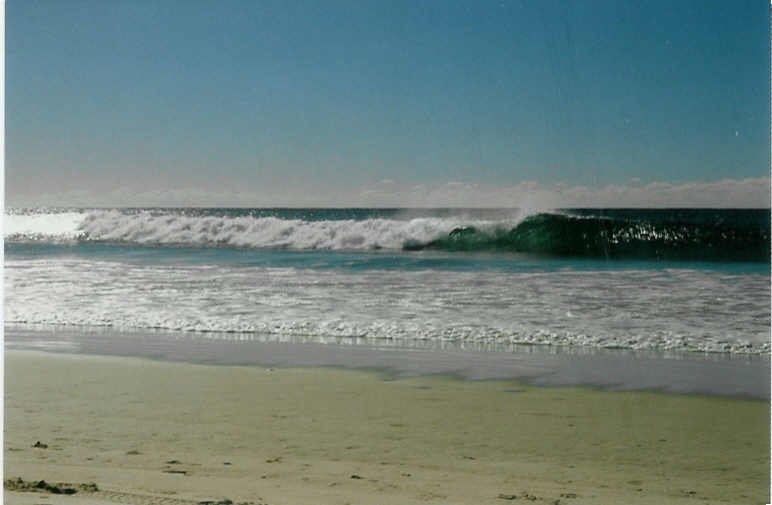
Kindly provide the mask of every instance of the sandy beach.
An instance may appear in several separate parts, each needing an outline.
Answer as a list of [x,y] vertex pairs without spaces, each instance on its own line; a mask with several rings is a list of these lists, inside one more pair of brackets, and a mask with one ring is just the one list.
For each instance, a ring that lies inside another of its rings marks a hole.
[[6,49],[0,99],[4,105],[3,288],[3,505],[771,505],[772,338],[772,231],[770,155],[770,13],[764,2],[595,0],[565,1],[9,0],[0,9]]
[[33,486],[42,479],[48,484],[67,483],[78,492],[70,496],[48,492],[10,491],[6,480],[5,504],[64,503],[170,503],[339,504],[454,504],[523,502],[572,504],[635,503],[767,503],[769,484],[768,402],[756,400],[643,392],[612,392],[581,388],[530,387],[510,381],[467,381],[442,377],[395,379],[378,373],[324,368],[281,369],[196,365],[127,358],[98,357],[7,350],[5,372],[5,479],[15,479],[11,487]]

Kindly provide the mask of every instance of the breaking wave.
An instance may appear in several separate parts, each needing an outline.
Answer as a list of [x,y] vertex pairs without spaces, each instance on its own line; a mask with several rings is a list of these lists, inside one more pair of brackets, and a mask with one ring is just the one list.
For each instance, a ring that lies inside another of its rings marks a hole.
[[[92,210],[94,211],[6,215],[5,239],[11,242],[81,242],[86,241],[154,245],[209,246],[251,248],[274,248],[304,250],[371,250],[384,249],[401,250],[405,244],[428,242],[449,233],[457,227],[467,225],[485,229],[504,224],[505,221],[471,220],[460,217],[420,217],[401,219],[379,217],[360,219],[318,219],[314,220],[270,215],[241,215],[194,213],[179,211],[158,211]],[[514,217],[508,222],[514,226],[517,222]]]
[[492,251],[569,257],[735,261],[770,261],[769,212],[734,214],[723,211],[690,215],[672,211],[619,211],[615,213],[555,212],[531,214],[513,211],[507,217],[489,218],[470,217],[465,215],[404,217],[363,213],[353,218],[337,218],[328,212],[310,219],[285,210],[266,214],[213,209],[209,210],[147,210],[13,211],[5,216],[5,239],[10,242],[94,242],[165,246],[272,248],[300,250],[389,250]]
[[770,239],[768,226],[754,226],[750,223],[736,223],[716,222],[700,223],[676,221],[661,222],[552,214],[538,214],[527,218],[511,229],[497,228],[492,231],[469,226],[456,228],[447,235],[429,242],[412,244],[411,249],[435,249],[453,251],[497,250],[557,256],[646,259],[741,261],[770,261]]

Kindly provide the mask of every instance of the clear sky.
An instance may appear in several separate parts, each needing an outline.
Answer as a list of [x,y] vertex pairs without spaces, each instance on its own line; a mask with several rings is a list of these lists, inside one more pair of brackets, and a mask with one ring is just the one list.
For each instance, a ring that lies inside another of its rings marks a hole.
[[769,201],[770,143],[769,3],[762,1],[463,1],[334,1],[8,0],[6,11],[6,205],[493,205],[517,206],[539,194],[565,204],[767,206]]

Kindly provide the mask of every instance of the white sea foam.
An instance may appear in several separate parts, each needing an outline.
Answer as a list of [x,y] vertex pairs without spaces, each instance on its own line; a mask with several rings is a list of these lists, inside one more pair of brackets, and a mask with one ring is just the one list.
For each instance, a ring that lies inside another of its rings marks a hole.
[[519,343],[664,350],[710,351],[761,354],[769,353],[769,276],[753,274],[722,274],[692,270],[602,271],[592,273],[567,271],[533,273],[486,271],[350,271],[222,265],[164,265],[75,258],[7,258],[5,273],[6,298],[5,322],[26,325],[106,326],[118,329],[157,329],[212,333],[225,332],[276,338],[301,337],[319,341],[331,337],[497,344]]
[[40,241],[44,240],[57,241],[72,240],[81,237],[83,233],[79,227],[86,217],[86,213],[73,211],[71,212],[57,212],[6,214],[3,221],[3,233],[6,240],[31,240]]
[[[101,327],[132,330],[154,329],[244,335],[248,338],[305,338],[318,341],[334,338],[497,344],[557,344],[638,349],[708,351],[760,354],[769,353],[769,275],[724,273],[684,269],[518,272],[492,270],[452,271],[310,269],[238,265],[225,262],[214,265],[157,263],[151,258],[120,261],[88,256],[5,256],[5,322],[22,325]],[[338,250],[401,249],[405,243],[430,241],[460,226],[512,228],[525,215],[498,216],[396,217],[340,220],[283,219],[272,217],[199,214],[176,211],[85,210],[12,212],[4,218],[4,236],[10,241],[99,241],[135,244]]]
[[280,219],[276,217],[193,215],[171,212],[95,210],[81,212],[14,214],[5,216],[5,238],[10,241],[63,241],[76,239],[93,241],[122,242],[151,245],[227,246],[236,247],[338,250],[400,249],[405,243],[423,243],[445,235],[458,226],[474,226],[482,229],[498,227],[514,227],[523,216],[517,215],[501,220],[484,220],[459,217],[420,217],[409,219],[387,219],[383,218],[331,220]]

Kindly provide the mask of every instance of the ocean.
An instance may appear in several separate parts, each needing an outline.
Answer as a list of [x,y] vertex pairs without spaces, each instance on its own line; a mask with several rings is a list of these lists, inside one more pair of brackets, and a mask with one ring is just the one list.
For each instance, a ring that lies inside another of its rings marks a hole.
[[548,211],[429,209],[39,209],[6,209],[5,222],[5,331],[70,329],[80,331],[169,332],[198,338],[426,347],[454,345],[509,353],[512,346],[544,346],[581,352],[597,349],[622,349],[664,352],[768,356],[770,349],[770,216],[768,210],[659,209],[655,210],[582,209]]

